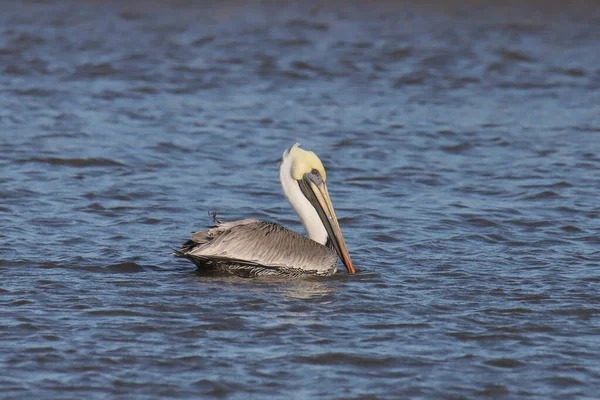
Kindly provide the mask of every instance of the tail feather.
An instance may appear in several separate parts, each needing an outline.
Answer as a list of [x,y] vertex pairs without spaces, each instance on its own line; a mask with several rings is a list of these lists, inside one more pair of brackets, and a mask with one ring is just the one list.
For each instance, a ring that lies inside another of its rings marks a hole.
[[179,249],[174,249],[171,255],[177,257],[189,258],[188,252],[192,250],[196,247],[200,245],[204,244],[208,242],[212,239],[211,230],[219,227],[223,223],[218,217],[218,210],[214,210],[208,212],[209,217],[213,220],[214,226],[211,226],[209,230],[203,231],[194,232],[191,238],[181,245]]
[[209,211],[208,215],[213,220],[214,226],[212,227],[217,227],[223,223],[222,221],[218,219],[218,210],[212,210],[214,211]]

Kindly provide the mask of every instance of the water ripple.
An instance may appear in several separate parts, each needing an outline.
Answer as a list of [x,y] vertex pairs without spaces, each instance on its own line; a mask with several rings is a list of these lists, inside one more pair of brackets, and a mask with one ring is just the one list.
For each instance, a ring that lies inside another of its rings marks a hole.
[[[193,2],[107,3],[66,1],[0,7],[0,128],[0,295],[6,310],[0,313],[0,352],[6,365],[0,383],[6,398],[200,398],[596,398],[599,379],[597,362],[600,309],[598,189],[600,185],[599,96],[598,8],[584,1],[539,8],[538,2],[491,2],[485,5],[391,2],[375,7],[365,1],[338,5],[326,3]],[[218,209],[225,220],[252,217],[275,221],[300,232],[304,231],[282,194],[277,175],[282,151],[296,141],[319,155],[328,171],[328,187],[358,273],[290,281],[279,279],[252,280],[206,273],[169,255],[190,233],[211,224],[206,212]]]

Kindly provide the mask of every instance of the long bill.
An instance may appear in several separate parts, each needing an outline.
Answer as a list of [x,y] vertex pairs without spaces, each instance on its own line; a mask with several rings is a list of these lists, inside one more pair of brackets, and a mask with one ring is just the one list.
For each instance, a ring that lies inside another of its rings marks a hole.
[[330,198],[327,187],[323,181],[318,182],[314,182],[307,173],[304,178],[298,181],[301,189],[303,193],[316,210],[338,255],[344,264],[349,274],[354,274],[355,271],[344,239],[333,207]]

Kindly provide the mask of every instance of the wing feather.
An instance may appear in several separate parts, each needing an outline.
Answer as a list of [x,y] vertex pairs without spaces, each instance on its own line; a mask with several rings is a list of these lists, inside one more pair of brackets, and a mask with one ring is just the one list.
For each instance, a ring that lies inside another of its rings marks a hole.
[[299,269],[316,273],[333,273],[337,265],[337,256],[334,250],[277,224],[259,221],[254,219],[248,219],[219,224],[211,229],[194,233],[191,240],[185,243],[176,255],[190,258],[194,258],[207,263],[224,263],[263,267],[268,269],[295,270]]

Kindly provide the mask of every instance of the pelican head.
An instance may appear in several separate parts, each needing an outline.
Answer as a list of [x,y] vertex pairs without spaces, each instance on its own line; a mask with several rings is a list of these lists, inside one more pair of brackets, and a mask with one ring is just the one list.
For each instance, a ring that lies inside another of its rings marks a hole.
[[298,142],[284,152],[280,172],[280,178],[284,193],[300,218],[305,227],[310,238],[324,245],[330,240],[338,255],[346,267],[349,273],[353,274],[355,271],[333,207],[330,198],[326,184],[326,173],[322,163],[315,153],[301,149]]

